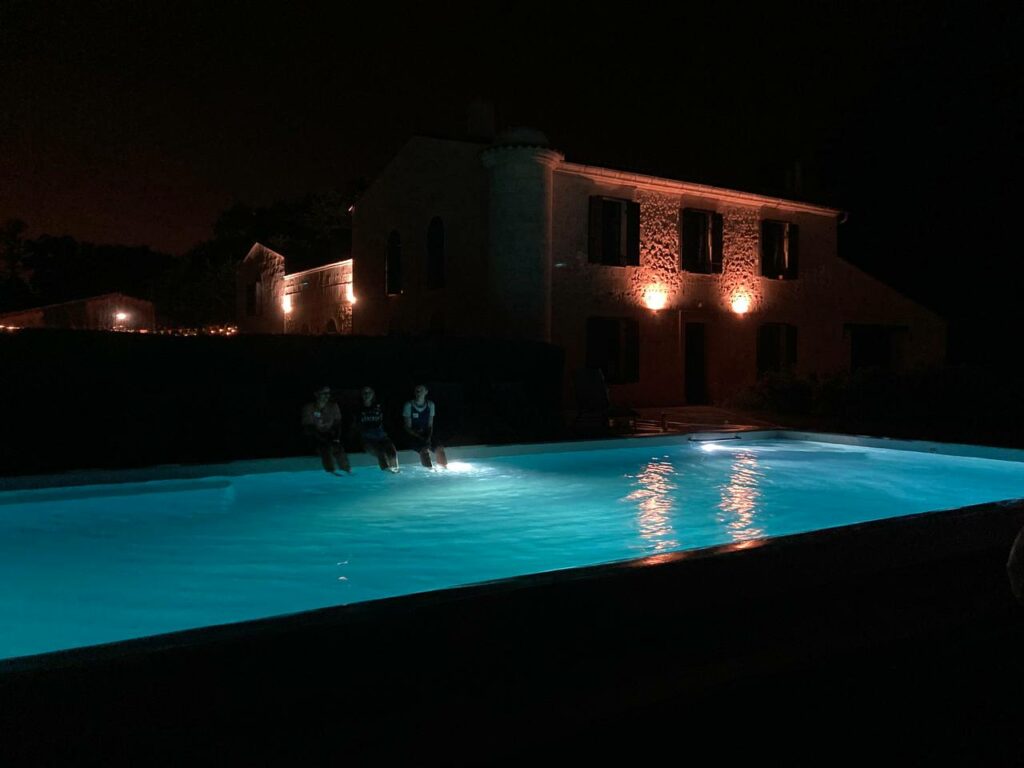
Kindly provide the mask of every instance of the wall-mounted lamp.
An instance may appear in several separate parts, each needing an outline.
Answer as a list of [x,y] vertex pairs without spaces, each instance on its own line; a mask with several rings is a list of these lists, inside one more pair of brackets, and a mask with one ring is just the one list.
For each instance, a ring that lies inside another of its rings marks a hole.
[[738,292],[732,297],[731,308],[733,312],[739,315],[745,314],[750,310],[751,302],[750,296],[744,292]]
[[664,286],[656,285],[651,285],[646,288],[643,295],[643,299],[645,306],[655,312],[662,309],[667,305],[668,299],[668,291]]
[[282,308],[285,314],[290,314],[293,310],[292,300],[290,295],[284,295],[282,298]]

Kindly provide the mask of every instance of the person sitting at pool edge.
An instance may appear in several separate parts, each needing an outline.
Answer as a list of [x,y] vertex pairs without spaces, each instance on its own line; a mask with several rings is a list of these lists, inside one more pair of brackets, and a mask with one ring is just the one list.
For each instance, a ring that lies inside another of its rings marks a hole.
[[315,442],[324,470],[332,474],[337,474],[338,469],[351,473],[350,462],[341,441],[342,417],[338,403],[331,401],[331,390],[327,385],[314,392],[314,401],[303,406],[301,421],[304,433]]
[[436,411],[434,402],[425,398],[429,391],[422,383],[414,387],[414,398],[403,405],[403,421],[405,430],[410,437],[410,446],[419,454],[422,465],[428,468],[432,467],[430,452],[434,452],[438,465],[444,468],[448,466],[444,447],[439,444],[434,436],[434,422]]
[[400,471],[397,456],[396,448],[384,429],[383,424],[383,410],[379,404],[375,402],[375,392],[371,387],[365,386],[361,392],[362,403],[355,426],[358,430],[365,451],[376,457],[380,468],[396,473]]

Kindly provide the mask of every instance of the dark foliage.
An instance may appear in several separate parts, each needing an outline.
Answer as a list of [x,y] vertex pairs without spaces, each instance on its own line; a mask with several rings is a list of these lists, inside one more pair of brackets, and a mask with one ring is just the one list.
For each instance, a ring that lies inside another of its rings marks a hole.
[[790,425],[851,432],[947,441],[1014,446],[1024,446],[1024,399],[1020,396],[1024,379],[1019,373],[973,365],[961,365],[896,374],[875,368],[825,377],[800,377],[782,374],[766,375],[734,401],[736,407],[773,415]]
[[235,318],[235,269],[256,241],[286,255],[291,272],[348,257],[352,246],[348,207],[351,195],[335,191],[308,195],[298,200],[278,202],[262,208],[238,203],[222,213],[215,224],[213,238],[196,245],[182,256],[171,256],[145,247],[83,243],[68,236],[25,239],[26,223],[11,219],[0,230],[0,312],[69,301],[107,293],[118,292],[155,302],[159,325],[194,327],[232,322]]

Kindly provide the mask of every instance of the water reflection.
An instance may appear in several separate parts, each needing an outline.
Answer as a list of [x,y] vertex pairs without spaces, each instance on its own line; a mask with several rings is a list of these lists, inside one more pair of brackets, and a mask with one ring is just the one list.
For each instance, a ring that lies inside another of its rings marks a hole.
[[764,536],[764,530],[758,523],[759,502],[763,493],[761,486],[764,476],[759,467],[756,453],[748,451],[741,451],[736,454],[730,469],[730,475],[728,483],[721,486],[721,500],[718,506],[722,512],[717,516],[735,542],[747,541]]
[[674,467],[668,459],[651,459],[638,474],[632,477],[632,484],[637,487],[626,497],[627,501],[636,502],[639,511],[638,524],[640,536],[655,554],[677,549],[681,547],[671,523],[671,513],[675,501],[674,492],[677,486],[674,480]]

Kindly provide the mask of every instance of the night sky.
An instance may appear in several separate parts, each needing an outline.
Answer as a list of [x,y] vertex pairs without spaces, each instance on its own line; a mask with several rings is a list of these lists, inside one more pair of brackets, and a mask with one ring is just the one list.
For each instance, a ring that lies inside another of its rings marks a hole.
[[457,136],[465,129],[467,104],[478,97],[494,102],[501,125],[527,124],[542,129],[569,159],[781,194],[787,165],[800,159],[807,184],[801,196],[850,210],[843,255],[949,315],[999,316],[1023,276],[1016,222],[1021,168],[1023,4],[917,2],[738,5],[699,2],[661,7],[632,4],[557,12],[542,4],[420,4],[413,10],[379,4],[287,5],[257,9],[246,3],[55,3],[8,0],[0,8],[0,219],[16,216],[28,221],[31,234],[64,234],[99,242],[146,244],[175,254],[210,236],[215,216],[236,200],[257,204],[333,188],[353,189],[359,178],[371,178],[410,134],[418,131]]

